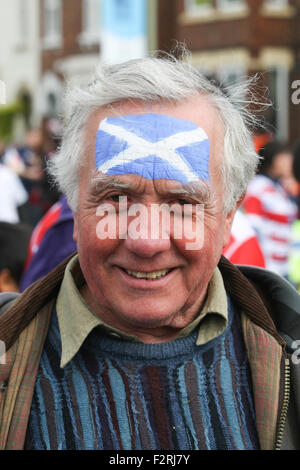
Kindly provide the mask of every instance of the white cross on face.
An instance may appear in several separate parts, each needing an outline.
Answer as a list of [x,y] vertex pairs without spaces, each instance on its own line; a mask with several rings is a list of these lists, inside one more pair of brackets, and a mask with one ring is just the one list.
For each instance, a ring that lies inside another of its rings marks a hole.
[[193,129],[176,133],[168,137],[162,139],[158,139],[157,142],[151,142],[125,129],[119,125],[109,123],[107,119],[104,119],[99,126],[99,131],[102,131],[109,135],[122,140],[128,144],[127,148],[116,154],[111,158],[103,163],[99,162],[97,169],[105,174],[111,169],[118,165],[123,165],[150,156],[154,155],[165,161],[173,166],[183,174],[185,180],[189,182],[199,179],[199,175],[186,163],[182,157],[176,150],[177,148],[190,145],[196,143],[200,143],[208,139],[204,130],[200,128]]

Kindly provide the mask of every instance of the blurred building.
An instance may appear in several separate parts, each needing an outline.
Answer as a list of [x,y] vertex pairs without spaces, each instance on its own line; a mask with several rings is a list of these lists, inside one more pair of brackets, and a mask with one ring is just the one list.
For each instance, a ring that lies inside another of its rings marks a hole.
[[13,139],[24,134],[26,126],[33,127],[57,117],[61,112],[63,90],[66,81],[87,82],[99,61],[113,62],[143,54],[150,50],[156,50],[157,0],[9,0],[0,0],[0,80],[6,84],[7,107],[0,106],[0,139],[3,134],[1,127],[1,112],[3,117],[4,128],[14,117],[14,113],[18,114],[20,99],[26,110],[25,123],[23,112],[20,126],[14,118],[14,131]]
[[145,54],[156,47],[157,0],[40,0],[41,81],[41,93],[40,100],[43,117],[52,117],[60,112],[62,90],[65,80],[82,83],[89,79],[97,64],[102,60],[110,63]]
[[207,75],[215,78],[221,82],[229,83],[238,82],[242,77],[262,71],[261,84],[269,88],[269,97],[274,104],[273,109],[268,111],[267,119],[279,138],[293,142],[299,136],[300,104],[292,102],[292,95],[295,91],[292,87],[300,77],[300,0],[158,0],[158,48],[169,51],[174,44],[174,39],[185,42],[187,46],[192,52],[192,61]]
[[15,113],[19,116],[16,123],[16,138],[18,139],[22,134],[25,127],[30,125],[34,126],[38,124],[39,120],[38,114],[36,108],[36,91],[39,84],[40,72],[39,23],[39,7],[38,0],[0,0],[0,79],[5,83],[7,107],[0,106],[1,118],[3,114],[4,125]]
[[39,99],[41,112],[44,118],[52,118],[61,112],[61,101],[64,81],[75,77],[82,81],[88,78],[92,69],[99,60],[100,8],[100,0],[40,0],[40,27],[41,61],[40,95]]
[[[57,116],[61,111],[63,90],[66,80],[86,82],[99,61],[114,62],[158,49],[170,51],[176,40],[185,42],[192,53],[192,61],[208,76],[226,83],[238,82],[242,77],[262,71],[261,84],[267,86],[274,107],[268,111],[267,120],[279,138],[293,142],[299,135],[300,105],[300,0],[9,0],[0,0],[0,78],[6,85],[8,106],[17,102],[23,103],[23,124],[33,126]],[[297,93],[296,100],[292,100],[293,93]],[[1,133],[1,105],[0,110],[0,137]],[[293,89],[293,83],[299,90]]]

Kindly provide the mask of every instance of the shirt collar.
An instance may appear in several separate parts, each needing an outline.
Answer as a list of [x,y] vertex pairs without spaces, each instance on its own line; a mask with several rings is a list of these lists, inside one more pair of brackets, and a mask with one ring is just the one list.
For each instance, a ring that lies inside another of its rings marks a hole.
[[[79,264],[78,255],[75,255],[70,261],[66,268],[62,284],[58,295],[56,307],[62,343],[61,368],[65,367],[68,363],[76,354],[89,334],[95,327],[100,326],[110,335],[124,340],[135,341],[140,341],[140,339],[133,335],[129,335],[106,324],[94,314],[80,293],[80,287],[85,283]],[[199,330],[196,343],[198,345],[202,345],[218,336],[226,329],[228,321],[227,297],[220,271],[216,268],[210,281],[205,302],[199,314],[195,320],[184,328],[180,332],[175,339],[186,337],[199,326]]]

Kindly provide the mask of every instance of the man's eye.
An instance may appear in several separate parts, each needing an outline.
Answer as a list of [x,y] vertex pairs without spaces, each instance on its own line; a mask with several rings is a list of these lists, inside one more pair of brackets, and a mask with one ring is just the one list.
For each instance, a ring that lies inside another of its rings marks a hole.
[[190,204],[190,202],[188,200],[184,199],[178,199],[176,202],[180,205]]
[[120,195],[118,194],[114,195],[111,195],[107,196],[106,200],[107,199],[113,201],[111,202],[119,203],[120,201]]

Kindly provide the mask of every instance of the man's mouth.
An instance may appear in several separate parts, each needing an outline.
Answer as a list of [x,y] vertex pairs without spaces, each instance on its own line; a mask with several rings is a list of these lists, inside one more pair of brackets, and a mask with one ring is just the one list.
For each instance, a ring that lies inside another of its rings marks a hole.
[[124,270],[128,275],[137,279],[154,280],[160,279],[161,278],[167,275],[172,269],[167,269],[149,272],[143,272],[135,271],[124,269]]

